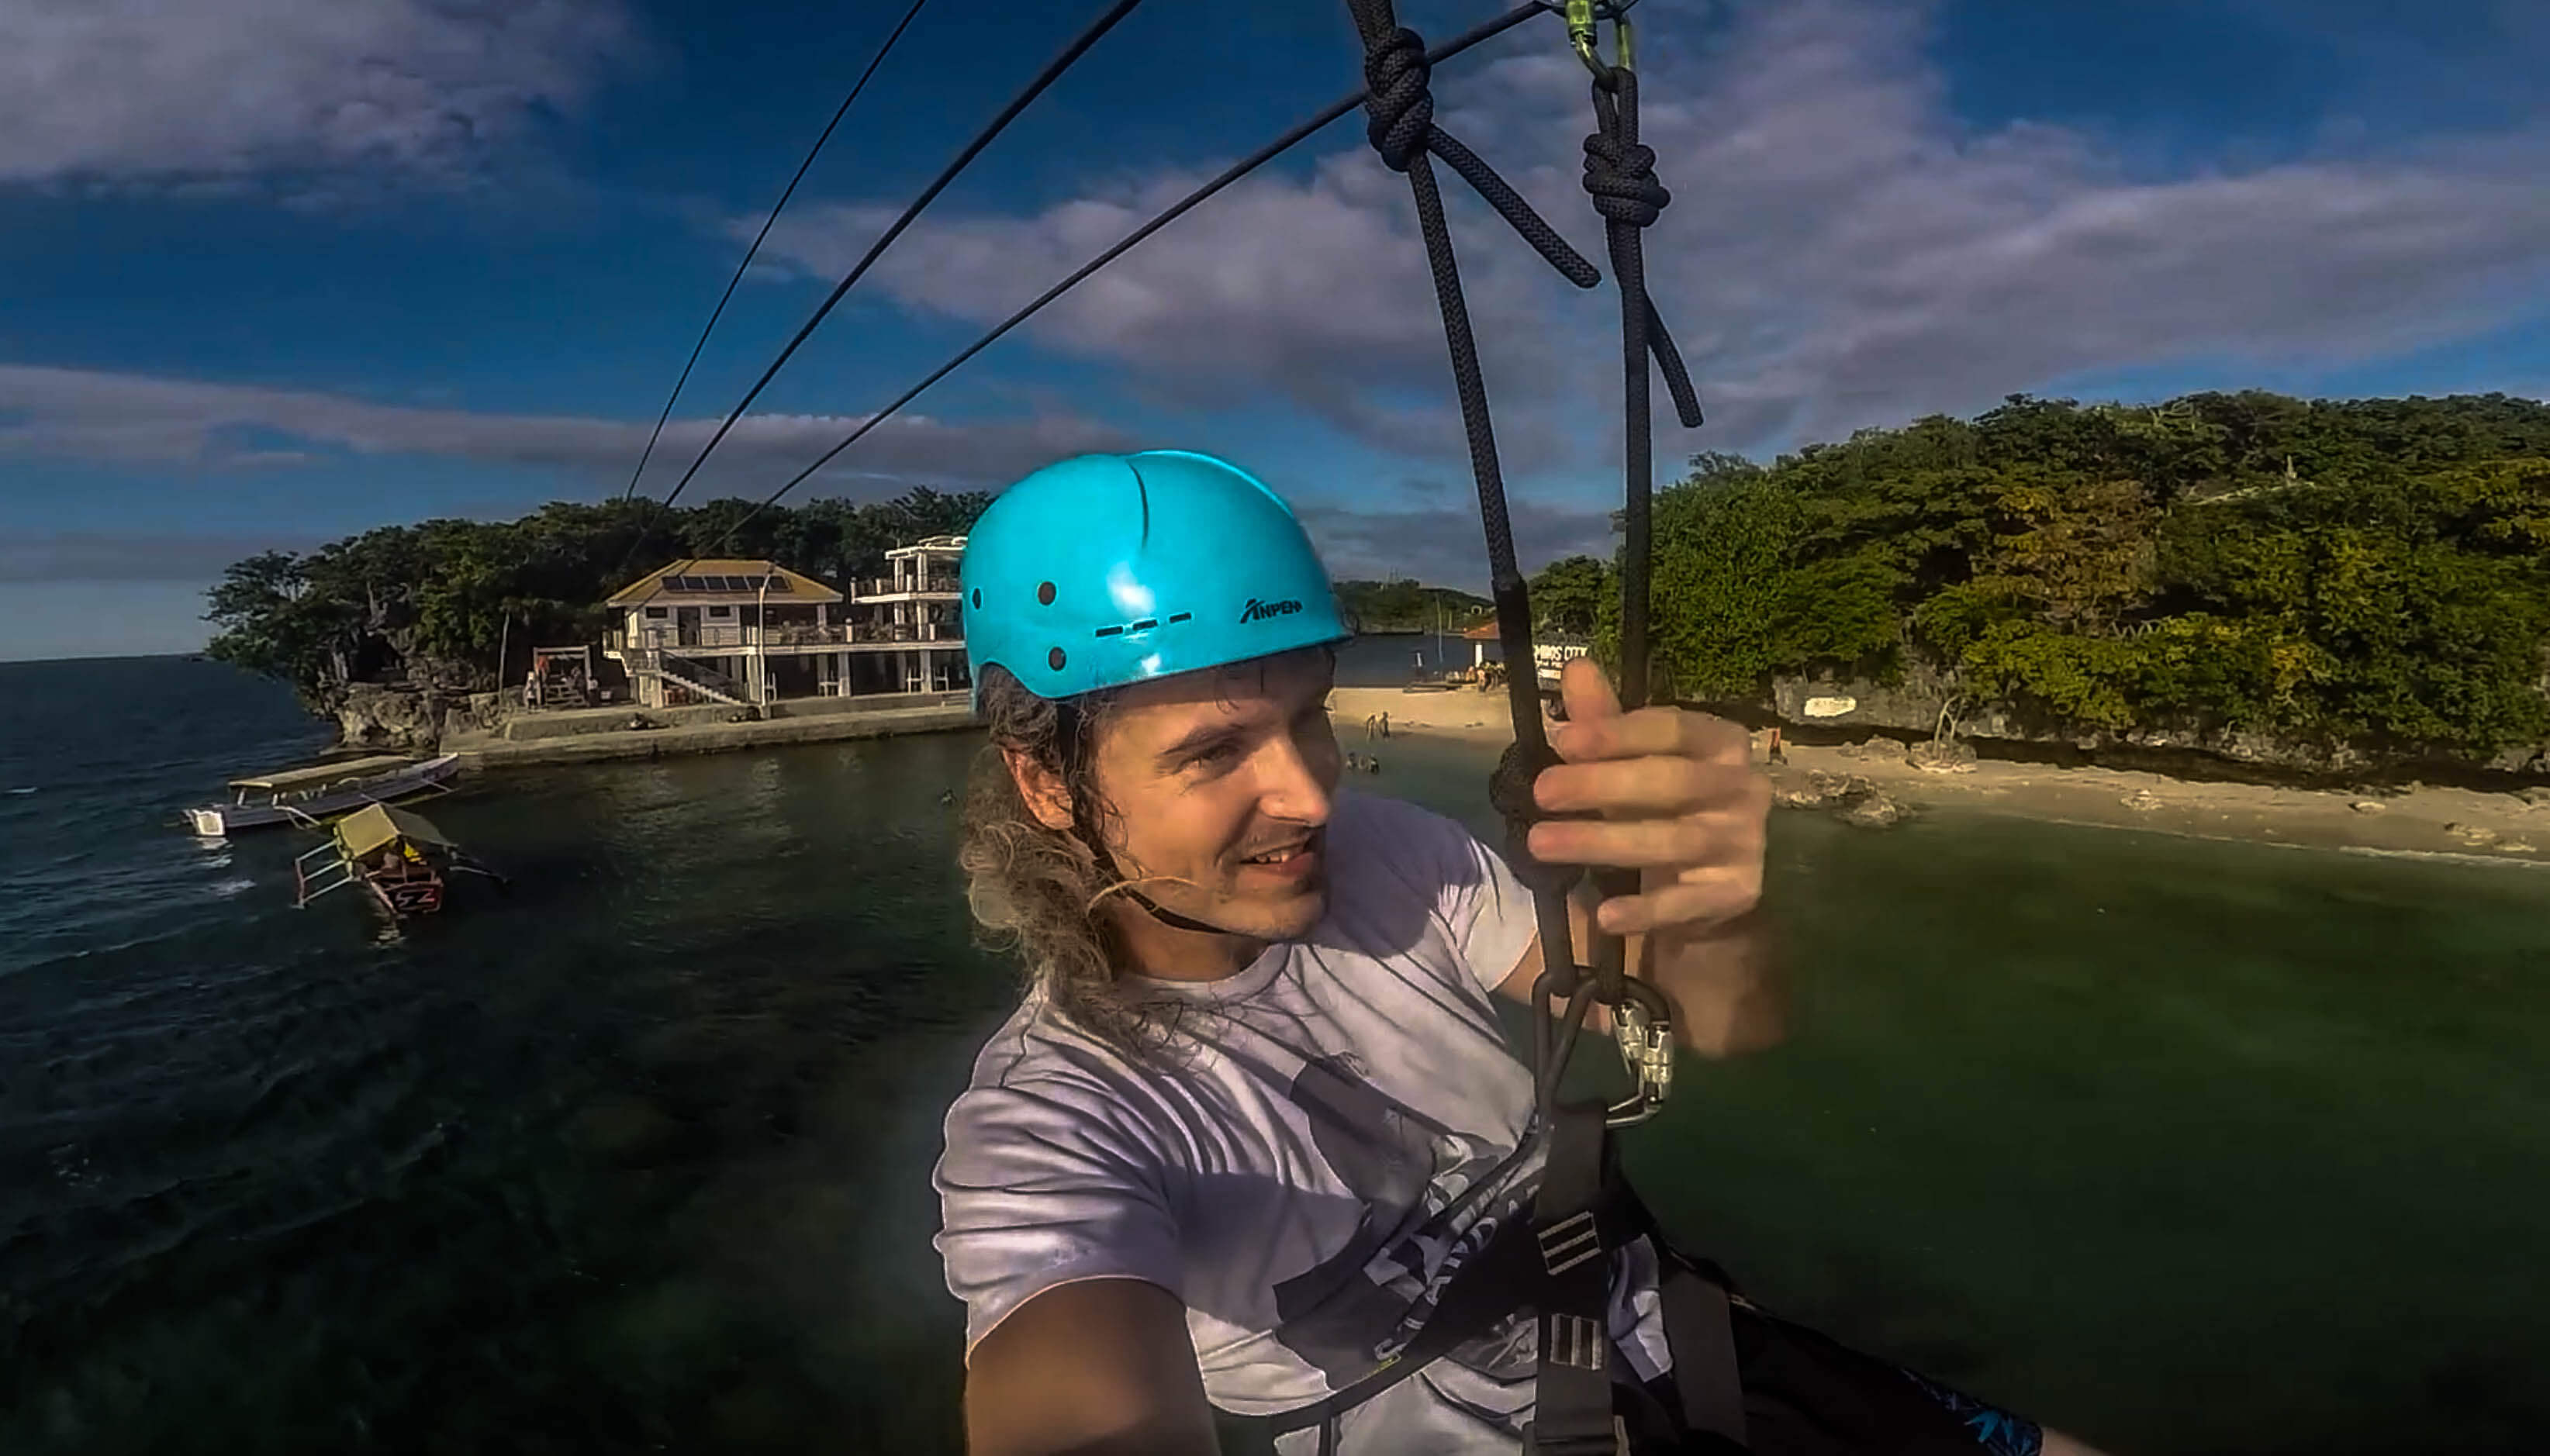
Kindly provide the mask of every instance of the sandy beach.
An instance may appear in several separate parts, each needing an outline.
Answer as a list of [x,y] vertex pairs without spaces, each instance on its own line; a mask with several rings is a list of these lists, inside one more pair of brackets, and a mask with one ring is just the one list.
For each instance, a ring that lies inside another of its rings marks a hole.
[[[1786,765],[1766,766],[1776,786],[1804,788],[1815,774],[1861,777],[1906,807],[1973,809],[2064,823],[2140,828],[2213,838],[2550,864],[2550,788],[2518,794],[2424,786],[2376,794],[2185,780],[2148,772],[1982,759],[1952,772],[1933,772],[1908,762],[1903,743],[1881,736],[1856,744],[1830,746],[1785,745]],[[1408,693],[1397,689],[1339,688],[1330,703],[1340,741],[1352,750],[1362,748],[1365,718],[1388,712],[1393,736],[1454,738],[1497,743],[1511,735],[1508,700],[1502,692]],[[1756,763],[1766,757],[1767,733],[1754,734]]]
[[1352,750],[1365,742],[1365,719],[1389,714],[1391,733],[1500,741],[1512,736],[1509,698],[1503,689],[1486,694],[1467,687],[1435,692],[1410,692],[1394,688],[1337,688],[1331,693],[1330,712],[1340,742]]

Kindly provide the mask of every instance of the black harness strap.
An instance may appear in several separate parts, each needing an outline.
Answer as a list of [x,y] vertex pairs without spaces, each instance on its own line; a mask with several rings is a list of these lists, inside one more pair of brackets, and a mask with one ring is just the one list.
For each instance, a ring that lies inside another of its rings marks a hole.
[[1659,1259],[1662,1312],[1673,1365],[1670,1376],[1685,1429],[1715,1437],[1732,1451],[1746,1449],[1745,1396],[1738,1375],[1732,1288],[1722,1271],[1674,1249],[1618,1169],[1612,1141],[1601,1134],[1598,1112],[1588,1109],[1592,1125],[1554,1128],[1549,1161],[1528,1216],[1510,1217],[1446,1285],[1427,1323],[1389,1363],[1321,1402],[1259,1420],[1270,1439],[1314,1427],[1323,1430],[1323,1454],[1333,1452],[1338,1419],[1523,1310],[1538,1314],[1542,1356],[1534,1418],[1526,1430],[1527,1449],[1542,1456],[1562,1452],[1614,1456],[1623,1447],[1616,1411],[1623,1402],[1645,1398],[1609,1341],[1608,1326],[1552,1330],[1551,1310],[1594,1309],[1607,1318],[1612,1255],[1643,1236]]
[[1526,1221],[1515,1218],[1500,1226],[1476,1255],[1440,1292],[1434,1311],[1414,1339],[1389,1362],[1361,1380],[1316,1404],[1266,1419],[1271,1436],[1278,1436],[1317,1426],[1324,1428],[1347,1411],[1383,1394],[1471,1339],[1486,1334],[1519,1310],[1518,1291],[1527,1289],[1536,1267],[1532,1234]]
[[1614,1184],[1613,1149],[1601,1105],[1549,1109],[1549,1149],[1535,1197],[1532,1224],[1539,1269],[1537,1383],[1533,1419],[1524,1429],[1525,1456],[1618,1456],[1625,1443],[1615,1422],[1609,1318],[1612,1254],[1622,1236],[1617,1218],[1607,1220],[1606,1192]]
[[1745,1410],[1728,1290],[1668,1256],[1659,1291],[1665,1333],[1673,1361],[1671,1375],[1687,1425],[1744,1449],[1747,1445]]

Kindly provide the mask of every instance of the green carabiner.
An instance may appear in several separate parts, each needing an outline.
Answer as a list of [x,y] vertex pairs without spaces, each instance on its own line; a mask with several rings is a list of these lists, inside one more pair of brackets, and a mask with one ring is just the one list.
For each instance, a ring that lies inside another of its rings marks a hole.
[[[1626,13],[1628,6],[1600,0],[1563,0],[1562,12],[1571,47],[1590,72],[1599,79],[1607,76],[1614,69],[1628,70],[1633,68],[1631,28]],[[1615,25],[1617,60],[1610,67],[1600,58],[1599,24],[1605,18]]]
[[1597,27],[1596,0],[1564,0],[1564,22],[1571,47],[1590,71],[1599,77],[1606,72],[1597,50],[1599,37]]

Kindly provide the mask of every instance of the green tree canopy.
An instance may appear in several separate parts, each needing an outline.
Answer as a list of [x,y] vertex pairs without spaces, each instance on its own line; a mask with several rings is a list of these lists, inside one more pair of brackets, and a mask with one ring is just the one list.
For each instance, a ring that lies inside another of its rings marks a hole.
[[[2550,406],[2503,396],[2317,402],[2250,392],[2192,395],[2150,408],[2014,397],[1968,423],[1939,416],[1803,448],[1768,465],[1711,453],[1655,501],[1653,636],[1659,664],[1689,694],[1758,697],[1773,675],[1822,668],[1887,677],[1919,659],[1964,690],[2058,727],[2238,728],[2386,749],[2487,751],[2540,737],[2550,718]],[[1606,642],[1615,640],[1617,607],[1606,605]]]
[[1587,637],[1597,630],[1606,600],[1617,596],[1618,584],[1609,566],[1598,558],[1579,554],[1552,562],[1526,582],[1536,630]]

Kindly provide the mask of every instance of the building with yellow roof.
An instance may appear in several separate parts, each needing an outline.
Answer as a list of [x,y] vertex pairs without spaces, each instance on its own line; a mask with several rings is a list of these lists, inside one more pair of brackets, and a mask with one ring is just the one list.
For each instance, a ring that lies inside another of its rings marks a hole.
[[763,559],[682,559],[632,582],[606,601],[621,623],[605,636],[605,655],[625,665],[638,703],[658,709],[713,701],[750,707],[792,698],[946,691],[967,686],[955,582],[964,536],[941,536],[887,552],[889,575],[853,584],[849,596],[815,578]]

